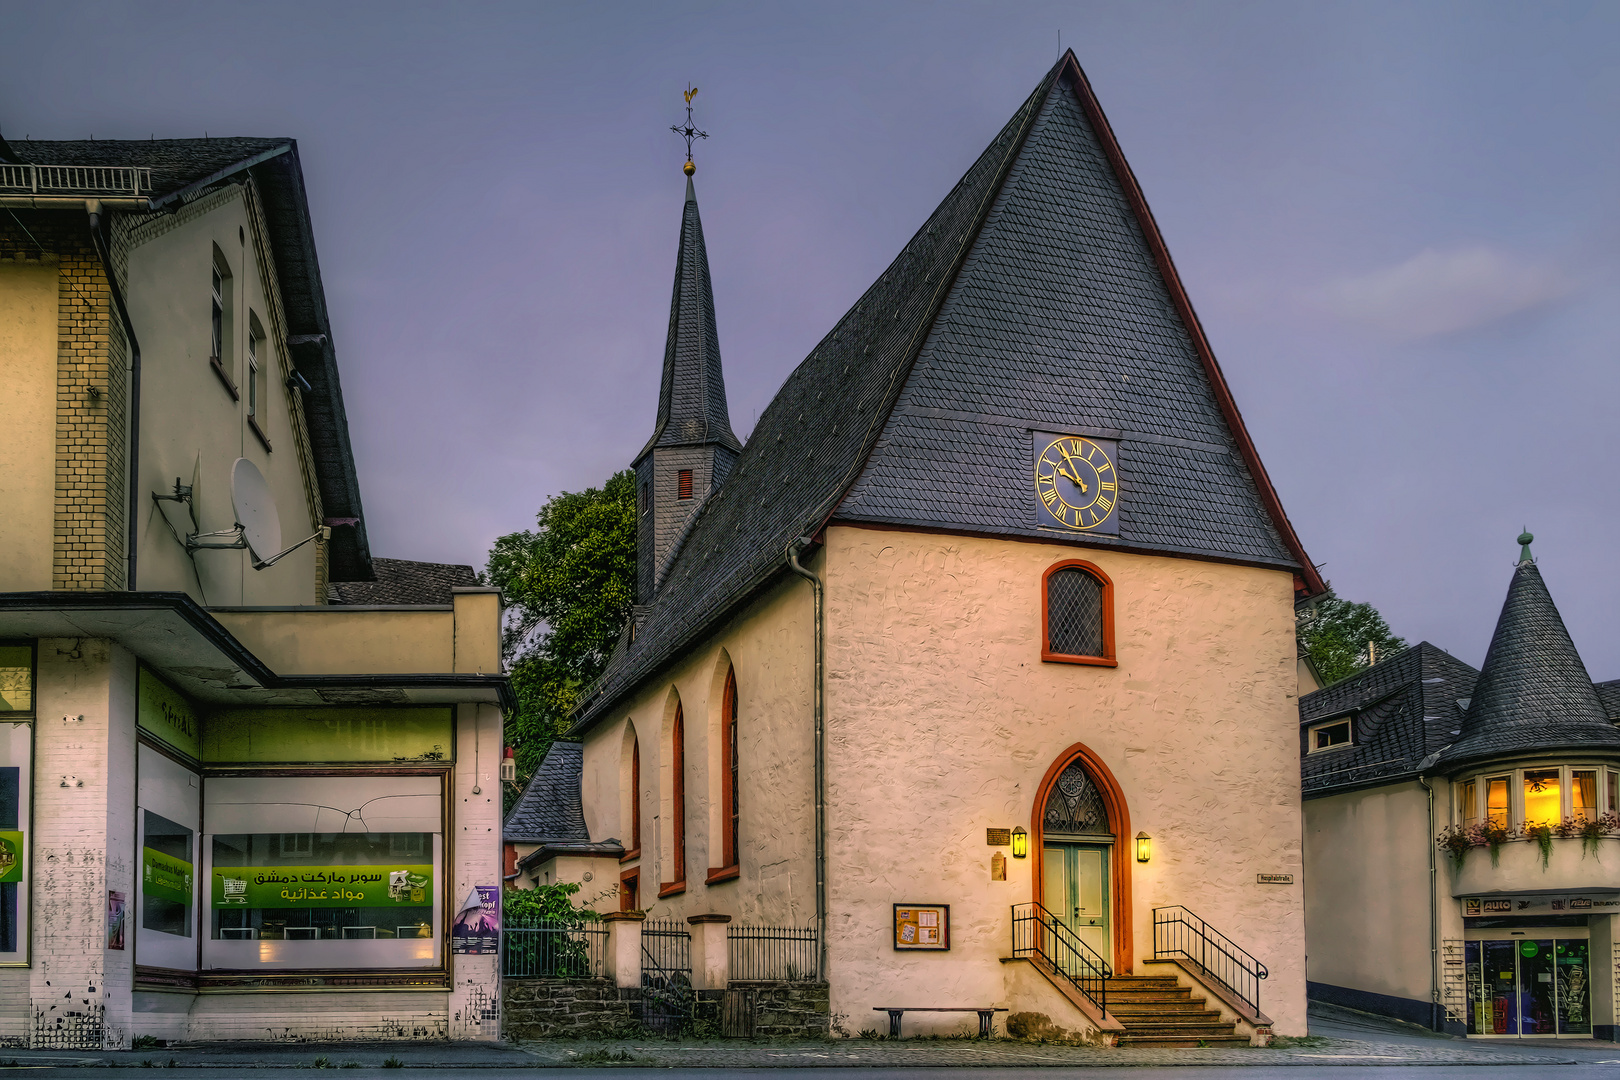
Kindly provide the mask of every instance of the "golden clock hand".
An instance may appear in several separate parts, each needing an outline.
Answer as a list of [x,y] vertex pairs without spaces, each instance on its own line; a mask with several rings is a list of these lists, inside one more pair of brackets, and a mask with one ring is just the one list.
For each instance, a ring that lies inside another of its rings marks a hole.
[[1073,474],[1067,470],[1060,467],[1057,471],[1070,480],[1079,488],[1082,493],[1086,493],[1088,489],[1086,484]]

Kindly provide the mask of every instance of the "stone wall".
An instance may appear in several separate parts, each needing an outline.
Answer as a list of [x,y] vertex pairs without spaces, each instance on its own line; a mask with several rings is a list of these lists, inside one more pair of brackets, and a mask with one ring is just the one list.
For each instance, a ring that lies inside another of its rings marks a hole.
[[830,996],[828,983],[782,982],[733,982],[729,984],[731,989],[747,989],[755,992],[755,1036],[761,1038],[824,1038],[830,1033]]
[[639,1029],[641,993],[635,989],[620,991],[609,979],[534,979],[508,978],[503,981],[502,1034],[506,1038],[520,1041],[556,1037],[599,1038],[632,1033]]

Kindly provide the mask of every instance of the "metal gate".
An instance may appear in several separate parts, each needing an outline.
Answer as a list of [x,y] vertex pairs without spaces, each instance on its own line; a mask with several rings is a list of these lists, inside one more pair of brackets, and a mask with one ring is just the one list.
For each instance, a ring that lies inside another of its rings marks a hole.
[[642,926],[642,1024],[649,1030],[668,1035],[678,1034],[690,1024],[694,1015],[695,997],[691,984],[690,931],[680,920],[646,920]]

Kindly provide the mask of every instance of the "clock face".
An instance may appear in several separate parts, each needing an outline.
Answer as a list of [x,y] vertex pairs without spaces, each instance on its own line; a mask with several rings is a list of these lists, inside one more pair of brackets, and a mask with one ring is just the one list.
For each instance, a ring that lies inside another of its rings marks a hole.
[[1041,524],[1048,526],[1055,524],[1073,530],[1118,533],[1118,479],[1109,450],[1094,440],[1078,436],[1057,436],[1036,434],[1035,487]]

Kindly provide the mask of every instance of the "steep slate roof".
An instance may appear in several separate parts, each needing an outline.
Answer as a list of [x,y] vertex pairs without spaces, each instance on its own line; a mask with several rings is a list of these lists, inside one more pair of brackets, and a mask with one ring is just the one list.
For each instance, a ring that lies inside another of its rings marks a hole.
[[330,602],[345,605],[450,605],[453,601],[452,588],[478,586],[477,578],[471,566],[379,558],[373,558],[376,581],[334,583],[329,586]]
[[535,774],[508,814],[503,825],[503,840],[509,843],[590,842],[582,810],[581,787],[583,743],[558,740],[551,746]]
[[1620,722],[1620,679],[1606,682],[1593,684],[1606,714],[1611,721]]
[[653,435],[637,457],[638,461],[655,447],[700,444],[714,441],[738,452],[742,446],[730,427],[708,261],[693,180],[688,176],[657,416]]
[[296,141],[288,138],[206,138],[157,140],[9,140],[13,156],[26,163],[151,167],[154,191],[149,203],[156,210],[173,209],[221,183],[252,181],[264,208],[272,258],[275,263],[294,366],[313,387],[302,396],[323,510],[329,520],[359,519],[357,524],[334,529],[328,550],[330,581],[369,581],[372,575],[371,558],[332,337]]
[[[786,548],[834,519],[924,524],[942,529],[1077,540],[1035,528],[1029,476],[1031,426],[1122,438],[1121,538],[1086,535],[1083,542],[1152,551],[1174,551],[1296,570],[1310,593],[1323,589],[1269,484],[1139,191],[1071,51],[1055,66],[874,285],[789,377],[760,419],[726,483],[701,507],[634,640],[576,710],[576,732],[588,728],[621,698],[785,571]],[[946,474],[960,468],[973,478],[959,485]],[[940,490],[917,495],[917,478]],[[913,462],[923,448],[934,464]]]
[[[1472,667],[1425,641],[1375,664],[1358,674],[1300,698],[1302,785],[1307,798],[1410,779],[1419,774],[1421,763],[1454,740],[1463,715],[1457,703],[1472,693],[1478,673]],[[1353,717],[1353,738],[1350,747],[1308,754],[1307,731],[1312,724],[1348,715]]]
[[1611,722],[1534,561],[1524,560],[1516,568],[1459,737],[1441,756],[1442,767],[1449,768],[1529,751],[1602,750],[1620,753],[1620,733]]

